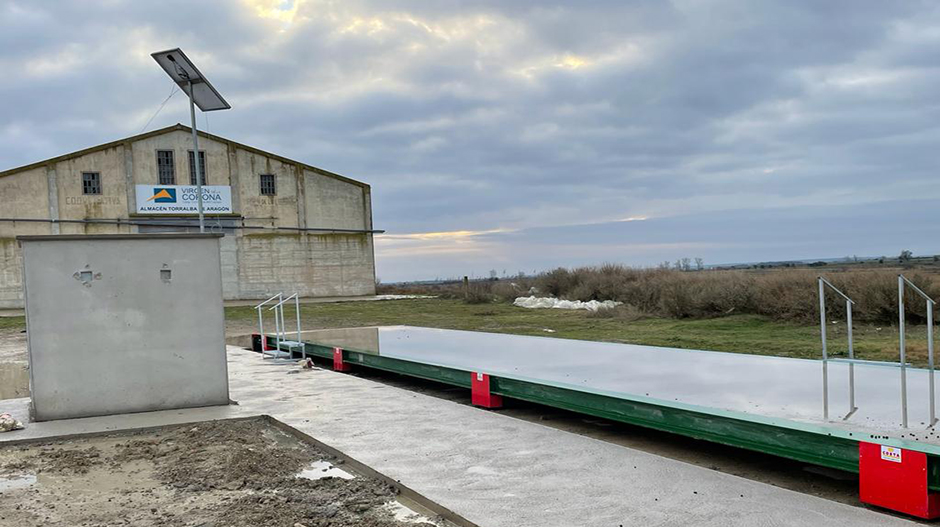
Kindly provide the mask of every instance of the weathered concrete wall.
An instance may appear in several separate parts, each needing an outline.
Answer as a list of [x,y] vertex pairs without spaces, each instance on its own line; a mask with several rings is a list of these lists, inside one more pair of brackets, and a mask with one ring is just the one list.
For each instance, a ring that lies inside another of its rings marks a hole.
[[307,190],[305,203],[306,221],[309,226],[344,229],[371,229],[371,210],[365,206],[366,190],[361,187],[320,175],[310,171],[304,171],[305,186]]
[[[46,420],[213,405],[228,404],[228,383],[225,350],[219,239],[208,235],[177,234],[124,237],[43,237],[22,241],[27,296],[26,303],[31,399],[36,420]],[[85,269],[90,275],[87,281],[74,276]]]
[[[0,217],[70,220],[115,220],[138,221],[145,217],[135,214],[135,184],[158,184],[156,150],[174,150],[176,185],[190,184],[188,153],[192,143],[189,130],[171,129],[166,132],[123,141],[20,172],[0,176]],[[372,229],[371,193],[368,186],[313,170],[309,167],[218,138],[202,137],[199,145],[207,154],[208,185],[232,185],[233,220],[249,227],[304,229]],[[374,263],[372,235],[368,233],[334,234],[311,232],[305,235],[236,229],[222,240],[223,289],[226,299],[265,298],[281,290],[298,290],[305,296],[374,295]],[[0,239],[29,234],[84,234],[133,233],[147,228],[130,225],[76,223],[0,222]],[[0,248],[0,308],[23,307],[17,247]],[[82,195],[82,172],[100,172],[102,181],[102,195]],[[276,196],[260,195],[260,174],[273,174],[276,178]]]
[[[116,147],[56,163],[54,167],[54,177],[57,188],[59,219],[68,220],[103,219],[128,218],[124,157],[124,147]],[[118,232],[116,226],[102,226],[64,223],[60,227],[60,233],[65,234],[90,234],[106,232]],[[82,186],[82,172],[99,172],[101,179],[101,195],[83,195]]]
[[[46,167],[40,167],[9,176],[0,178],[0,217],[7,218],[41,219],[50,218],[49,199],[49,181]],[[14,236],[21,234],[28,235],[53,234],[52,225],[48,223],[19,221],[21,222],[0,222],[0,308],[9,307],[23,307],[22,269],[21,254]]]
[[[0,218],[50,219],[49,196],[49,181],[46,167],[41,167],[0,178]],[[48,234],[52,233],[50,225],[46,223],[20,222],[0,222],[0,238],[12,238],[19,234]]]
[[16,239],[0,237],[0,307],[22,307],[23,301],[22,267],[21,256]]
[[[305,227],[299,223],[298,208],[298,194],[301,190],[296,183],[298,179],[296,166],[268,157],[236,148],[234,157],[237,161],[239,210],[246,221],[246,225],[274,227]],[[264,196],[260,194],[260,174],[274,174],[276,181],[276,196]]]
[[[192,149],[192,134],[184,131],[174,131],[158,136],[145,138],[132,143],[132,154],[133,180],[135,184],[159,184],[156,160],[156,150],[174,150],[174,155],[176,185],[190,185],[189,153]],[[199,137],[199,149],[207,153],[206,168],[207,175],[206,180],[208,185],[232,185],[227,145],[220,141]]]
[[372,254],[372,236],[364,234],[331,234],[315,235],[265,234],[261,235],[246,235],[238,238],[238,298],[248,299],[266,297],[279,291],[296,292],[305,297],[324,296],[355,296],[375,294],[374,265]]

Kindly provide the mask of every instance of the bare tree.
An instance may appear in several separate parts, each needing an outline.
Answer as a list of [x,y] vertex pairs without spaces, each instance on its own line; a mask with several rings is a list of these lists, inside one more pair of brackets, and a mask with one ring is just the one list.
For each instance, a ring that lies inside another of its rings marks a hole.
[[700,271],[704,269],[704,262],[702,258],[700,257],[696,257],[695,259],[695,263],[696,269]]
[[908,250],[902,250],[899,256],[898,260],[901,262],[907,262],[911,260],[913,256],[913,255],[912,251]]

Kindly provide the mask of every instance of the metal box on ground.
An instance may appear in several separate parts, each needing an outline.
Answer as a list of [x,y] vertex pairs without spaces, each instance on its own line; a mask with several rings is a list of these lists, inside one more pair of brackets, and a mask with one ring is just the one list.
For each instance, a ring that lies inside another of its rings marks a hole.
[[145,235],[70,235],[17,237],[22,247],[32,410],[35,421],[191,407],[228,404],[229,400],[225,347],[220,256],[220,234],[149,234]]

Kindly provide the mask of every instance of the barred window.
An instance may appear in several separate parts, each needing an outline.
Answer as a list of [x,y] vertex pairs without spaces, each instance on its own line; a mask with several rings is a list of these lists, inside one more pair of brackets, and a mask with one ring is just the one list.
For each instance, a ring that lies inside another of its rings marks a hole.
[[[201,185],[206,185],[207,179],[206,158],[205,151],[200,151],[199,154],[201,181]],[[193,151],[189,151],[190,182],[191,185],[197,185],[194,159],[195,157]]]
[[275,175],[271,174],[260,174],[260,191],[261,195],[269,195],[271,196],[276,195],[276,180]]
[[175,185],[175,177],[174,154],[173,150],[157,150],[157,157],[158,183],[161,185]]
[[101,195],[101,186],[100,173],[96,172],[82,172],[82,186],[83,194],[88,195]]

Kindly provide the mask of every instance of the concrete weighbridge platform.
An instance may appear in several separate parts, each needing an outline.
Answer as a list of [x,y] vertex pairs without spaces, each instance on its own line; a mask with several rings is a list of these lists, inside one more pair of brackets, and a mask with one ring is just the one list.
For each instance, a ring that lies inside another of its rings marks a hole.
[[[921,518],[940,518],[940,438],[929,424],[929,370],[906,367],[911,427],[902,428],[897,368],[877,363],[823,361],[487,333],[398,326],[303,332],[303,347],[267,335],[267,356],[293,357],[314,356],[333,360],[334,370],[345,371],[352,367],[372,368],[471,389],[473,404],[487,408],[499,407],[503,396],[784,457],[825,467],[859,473],[861,501]],[[834,415],[838,394],[848,394],[850,373],[854,378],[856,406],[828,419],[823,418],[823,371],[825,367]],[[254,349],[261,351],[261,338],[255,335]]]
[[[488,527],[653,525],[666,526],[903,526],[916,524],[878,511],[842,504],[563,431],[365,379],[321,369],[301,371],[292,360],[262,360],[259,354],[231,346],[227,347],[231,394],[237,405],[29,423],[26,429],[0,435],[0,445],[4,442],[259,415],[267,415],[337,449],[405,485],[475,524]],[[29,399],[0,400],[0,412],[11,412],[25,423]]]

